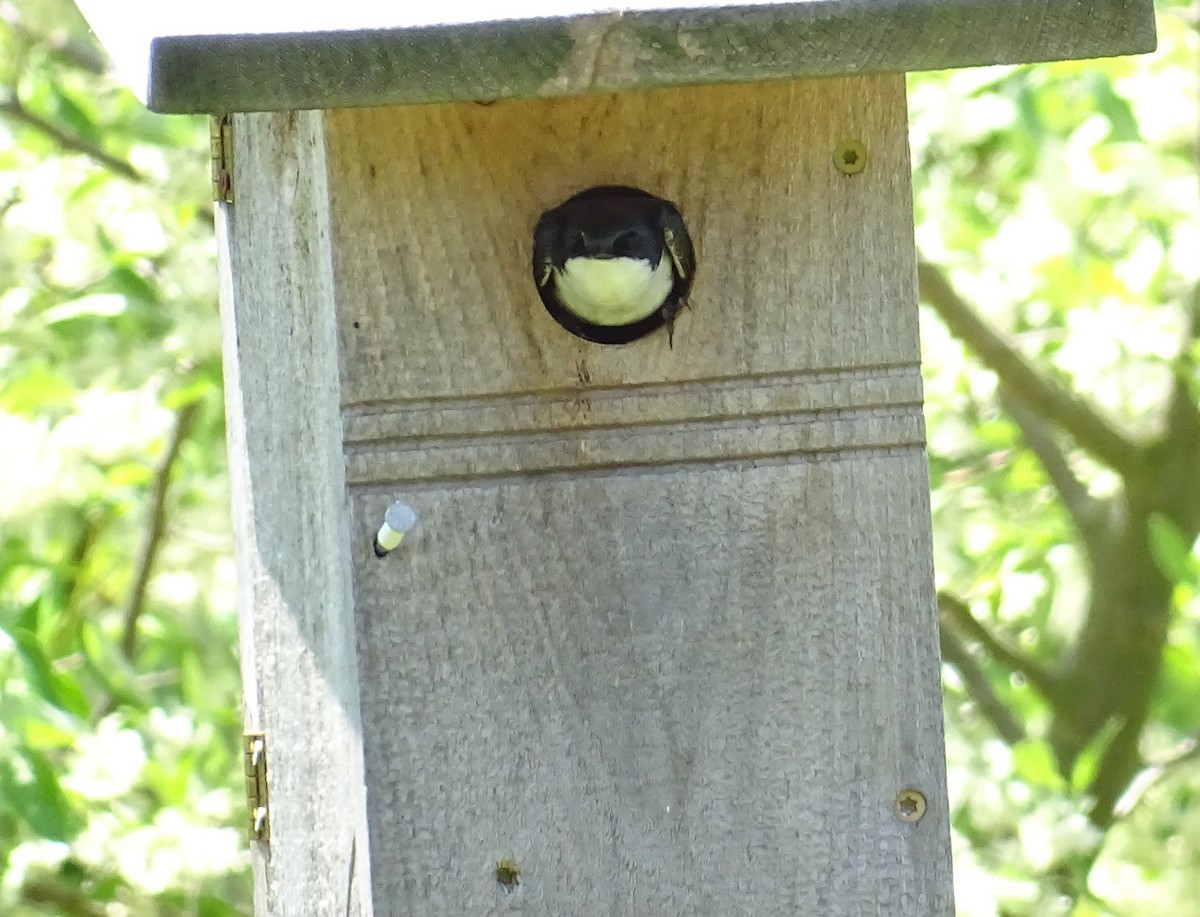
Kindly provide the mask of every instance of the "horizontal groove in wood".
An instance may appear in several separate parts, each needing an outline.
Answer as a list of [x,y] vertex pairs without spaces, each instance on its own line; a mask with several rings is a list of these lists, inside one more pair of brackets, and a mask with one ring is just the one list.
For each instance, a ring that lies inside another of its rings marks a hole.
[[752,455],[715,460],[660,462],[650,465],[597,466],[585,468],[551,469],[504,474],[469,474],[428,477],[413,481],[368,481],[355,484],[352,489],[355,496],[374,495],[389,502],[395,499],[397,483],[404,486],[406,494],[456,487],[484,488],[533,482],[546,483],[580,480],[587,477],[610,478],[676,474],[697,470],[708,472],[741,471],[799,464],[811,464],[909,456],[916,452],[923,456],[924,442],[903,444],[876,444],[871,446],[775,455]]
[[709,422],[688,421],[623,427],[562,430],[546,433],[441,438],[399,439],[347,446],[347,478],[349,485],[412,484],[479,478],[701,463],[717,463],[828,452],[924,445],[924,425],[919,402],[910,404],[804,411],[769,417],[754,416]]
[[630,428],[644,425],[780,417],[800,412],[918,404],[923,400],[918,364],[901,365],[610,388],[592,388],[460,398],[428,399],[347,406],[342,409],[346,444],[377,445],[434,438],[535,436],[566,431]]

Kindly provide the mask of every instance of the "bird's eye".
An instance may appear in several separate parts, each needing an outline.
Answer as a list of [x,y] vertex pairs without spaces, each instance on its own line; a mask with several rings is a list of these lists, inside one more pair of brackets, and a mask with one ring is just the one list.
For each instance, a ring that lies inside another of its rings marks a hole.
[[643,238],[637,231],[629,230],[617,235],[612,244],[612,254],[618,257],[625,257],[636,254],[641,250]]
[[568,257],[581,257],[586,253],[587,245],[586,237],[582,230],[571,232],[567,241]]

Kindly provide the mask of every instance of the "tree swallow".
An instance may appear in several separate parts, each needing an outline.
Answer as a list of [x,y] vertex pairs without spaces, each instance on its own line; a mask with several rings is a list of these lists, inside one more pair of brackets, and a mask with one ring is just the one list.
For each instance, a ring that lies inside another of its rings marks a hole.
[[681,214],[672,203],[630,186],[600,186],[583,191],[542,215],[534,231],[533,275],[545,307],[559,324],[584,339],[601,344],[626,344],[666,324],[671,343],[675,318],[686,303],[695,270],[695,253]]

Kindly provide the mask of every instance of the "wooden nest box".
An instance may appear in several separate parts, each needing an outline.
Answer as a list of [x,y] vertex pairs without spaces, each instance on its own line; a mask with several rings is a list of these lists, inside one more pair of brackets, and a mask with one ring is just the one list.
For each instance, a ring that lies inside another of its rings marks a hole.
[[[614,11],[601,0],[306,4],[221,0],[196,5],[82,0],[86,15],[154,110],[229,115],[213,122],[229,430],[242,621],[249,801],[259,915],[529,915],[947,917],[953,910],[918,336],[904,70],[1146,52],[1155,45],[1151,0],[820,0],[786,3],[632,0]],[[562,326],[543,303],[530,259],[538,216],[583,189],[629,185],[676,203],[695,248],[694,282],[670,344],[661,329],[620,346],[585,341]],[[383,558],[372,547],[391,504],[413,508],[419,524]]]

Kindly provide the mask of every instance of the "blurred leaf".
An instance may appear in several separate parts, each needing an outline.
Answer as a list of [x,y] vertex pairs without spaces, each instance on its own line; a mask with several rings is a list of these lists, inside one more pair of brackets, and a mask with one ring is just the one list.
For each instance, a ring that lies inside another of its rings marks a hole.
[[126,310],[128,303],[125,296],[114,293],[96,293],[62,303],[45,311],[42,315],[42,320],[47,326],[84,317],[112,317],[120,314]]
[[154,469],[143,463],[123,462],[110,467],[107,472],[108,481],[115,488],[145,487],[152,483],[154,476]]
[[1067,784],[1059,770],[1053,753],[1048,743],[1042,740],[1029,738],[1015,744],[1011,749],[1015,775],[1027,783],[1060,792],[1067,788]]
[[0,410],[15,415],[28,415],[66,407],[73,401],[75,389],[69,380],[42,362],[33,362],[22,367],[19,376],[6,382],[0,390]]
[[112,706],[142,710],[149,706],[149,699],[137,683],[137,672],[112,641],[104,639],[95,626],[85,620],[79,629],[79,638],[87,663],[88,672]]
[[12,759],[0,761],[0,794],[14,813],[32,829],[38,837],[49,840],[66,841],[79,831],[83,823],[82,818],[71,806],[58,782],[53,765],[40,753],[25,745],[17,749]]
[[119,892],[128,887],[118,874],[110,874],[92,882],[92,899],[96,901],[112,902],[116,899]]
[[152,304],[159,302],[159,292],[151,282],[127,265],[119,265],[113,269],[108,278],[108,286],[124,296],[133,299]]
[[25,727],[25,736],[31,746],[43,749],[70,749],[77,739],[77,732],[51,722],[47,720],[34,720],[27,723]]
[[213,896],[206,895],[201,897],[197,903],[197,911],[198,917],[242,917],[242,912],[220,899]]
[[1137,119],[1128,101],[1116,94],[1111,81],[1103,72],[1092,71],[1087,74],[1087,84],[1092,93],[1096,107],[1110,121],[1110,139],[1119,142],[1136,142],[1142,139]]
[[1106,723],[1103,727],[1079,755],[1072,770],[1070,783],[1073,790],[1081,792],[1089,787],[1095,777],[1104,755],[1124,725],[1122,721],[1114,719]]
[[1172,580],[1195,580],[1197,573],[1197,568],[1192,556],[1192,546],[1184,537],[1176,524],[1169,518],[1161,514],[1153,514],[1149,521],[1150,546],[1155,560],[1163,572]]
[[176,411],[188,404],[200,401],[213,392],[219,387],[219,378],[214,378],[206,373],[203,367],[182,381],[179,387],[172,387],[164,393],[163,402],[164,406]]
[[8,631],[25,663],[27,675],[30,685],[38,695],[63,710],[83,719],[90,716],[90,706],[85,695],[76,681],[66,674],[55,672],[45,655],[35,634],[28,630],[19,627]]
[[99,129],[92,112],[87,109],[92,107],[74,99],[61,85],[52,84],[50,88],[54,95],[56,119],[67,132],[93,142],[98,142],[101,138]]
[[70,189],[63,202],[68,205],[81,203],[91,194],[109,185],[114,179],[109,173],[97,171],[89,175]]
[[[1196,652],[1193,642],[1182,640],[1167,646],[1163,656],[1163,669],[1160,682],[1156,688],[1156,703],[1162,722],[1172,727],[1180,736],[1200,731],[1200,706],[1195,702],[1200,696],[1200,655]],[[1180,625],[1177,630],[1186,629]]]

